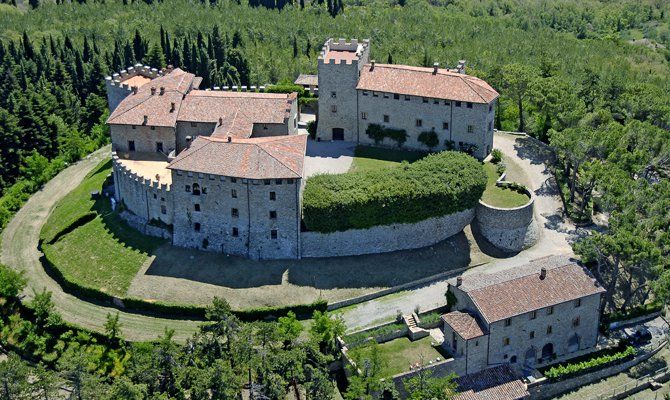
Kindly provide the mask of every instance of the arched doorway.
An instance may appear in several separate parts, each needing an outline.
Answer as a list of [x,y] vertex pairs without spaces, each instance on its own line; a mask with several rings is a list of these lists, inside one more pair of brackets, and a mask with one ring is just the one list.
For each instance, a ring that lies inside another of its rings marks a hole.
[[580,348],[580,338],[576,333],[570,337],[568,341],[568,352],[575,352],[579,350]]
[[537,355],[535,347],[530,347],[525,353],[524,359],[524,363],[529,366],[534,366],[535,363],[537,358]]
[[543,360],[549,359],[553,354],[554,352],[554,347],[552,343],[548,343],[543,346],[541,355]]

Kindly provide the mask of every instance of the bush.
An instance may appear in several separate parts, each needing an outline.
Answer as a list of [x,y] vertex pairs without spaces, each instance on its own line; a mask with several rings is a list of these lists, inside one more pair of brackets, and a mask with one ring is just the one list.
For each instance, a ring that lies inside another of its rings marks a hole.
[[583,361],[563,364],[549,368],[548,370],[544,372],[545,377],[552,380],[561,380],[599,368],[619,363],[633,357],[636,353],[635,347],[627,346],[624,350],[620,349],[613,353],[594,356]]
[[374,140],[376,144],[381,144],[385,138],[388,138],[395,141],[399,148],[406,142],[408,135],[404,129],[399,129],[387,128],[382,126],[378,124],[369,124],[366,130],[367,136]]
[[639,317],[661,311],[663,307],[663,305],[659,303],[649,303],[647,304],[638,306],[631,309],[627,313],[615,312],[610,313],[602,315],[602,323],[609,324],[613,322],[626,320]]
[[265,91],[268,93],[288,93],[297,92],[298,97],[304,97],[306,93],[304,87],[300,85],[290,84],[277,84],[275,85],[271,85],[266,87]]
[[311,139],[315,140],[318,126],[318,121],[314,120],[307,122],[307,129],[309,136]]
[[493,164],[497,164],[501,162],[502,160],[502,155],[503,157],[501,150],[497,149],[493,149],[491,153],[492,159],[491,157],[491,161]]
[[465,154],[453,152],[444,152],[430,155],[412,164],[404,164],[398,167],[336,175],[321,175],[310,178],[305,187],[303,199],[303,216],[306,227],[310,230],[320,232],[332,232],[353,229],[365,229],[373,226],[397,223],[412,223],[473,208],[481,197],[486,185],[486,175],[480,163]]
[[418,137],[418,141],[422,143],[431,149],[435,147],[439,144],[439,139],[437,133],[433,130],[429,131],[424,131],[420,133]]

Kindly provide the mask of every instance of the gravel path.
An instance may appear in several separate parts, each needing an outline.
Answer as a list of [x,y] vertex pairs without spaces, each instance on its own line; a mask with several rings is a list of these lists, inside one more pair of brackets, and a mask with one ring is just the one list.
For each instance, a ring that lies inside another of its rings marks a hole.
[[[40,291],[44,288],[52,292],[52,298],[58,311],[66,321],[93,330],[102,330],[108,313],[113,313],[117,310],[83,301],[64,292],[60,286],[46,274],[39,260],[42,254],[38,249],[39,233],[53,207],[64,196],[80,184],[86,175],[105,158],[109,156],[110,147],[106,146],[92,154],[85,159],[67,168],[46,184],[42,190],[34,194],[10,222],[2,234],[2,252],[0,260],[4,264],[18,271],[23,271],[29,282],[24,294],[30,299],[36,291]],[[194,321],[165,319],[129,313],[120,312],[121,329],[125,338],[135,341],[146,340],[153,340],[163,333],[165,326],[175,330],[175,338],[183,341],[197,329],[198,322]]]

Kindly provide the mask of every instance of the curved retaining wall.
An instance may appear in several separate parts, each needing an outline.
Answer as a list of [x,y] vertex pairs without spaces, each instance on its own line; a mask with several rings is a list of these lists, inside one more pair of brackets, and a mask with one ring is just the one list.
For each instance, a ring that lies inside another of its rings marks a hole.
[[539,228],[533,217],[535,197],[533,193],[526,189],[526,193],[530,198],[529,202],[522,206],[514,208],[500,208],[491,206],[480,200],[476,210],[476,222],[480,232],[486,239],[499,249],[509,252],[517,252],[529,248],[537,242],[539,235]]
[[301,232],[301,257],[328,257],[358,255],[376,253],[380,253],[419,248],[433,245],[462,231],[474,219],[475,209],[469,209],[440,217],[427,219],[416,223],[406,224],[395,224],[372,227],[368,229],[354,229],[331,233]]

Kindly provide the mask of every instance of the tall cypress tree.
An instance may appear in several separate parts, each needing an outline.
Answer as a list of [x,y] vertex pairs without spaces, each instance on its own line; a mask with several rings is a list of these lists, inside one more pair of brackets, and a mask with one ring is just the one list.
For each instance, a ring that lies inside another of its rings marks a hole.
[[147,43],[143,39],[138,29],[137,31],[136,29],[135,34],[133,41],[133,50],[135,57],[137,61],[142,61],[146,55],[147,47]]

